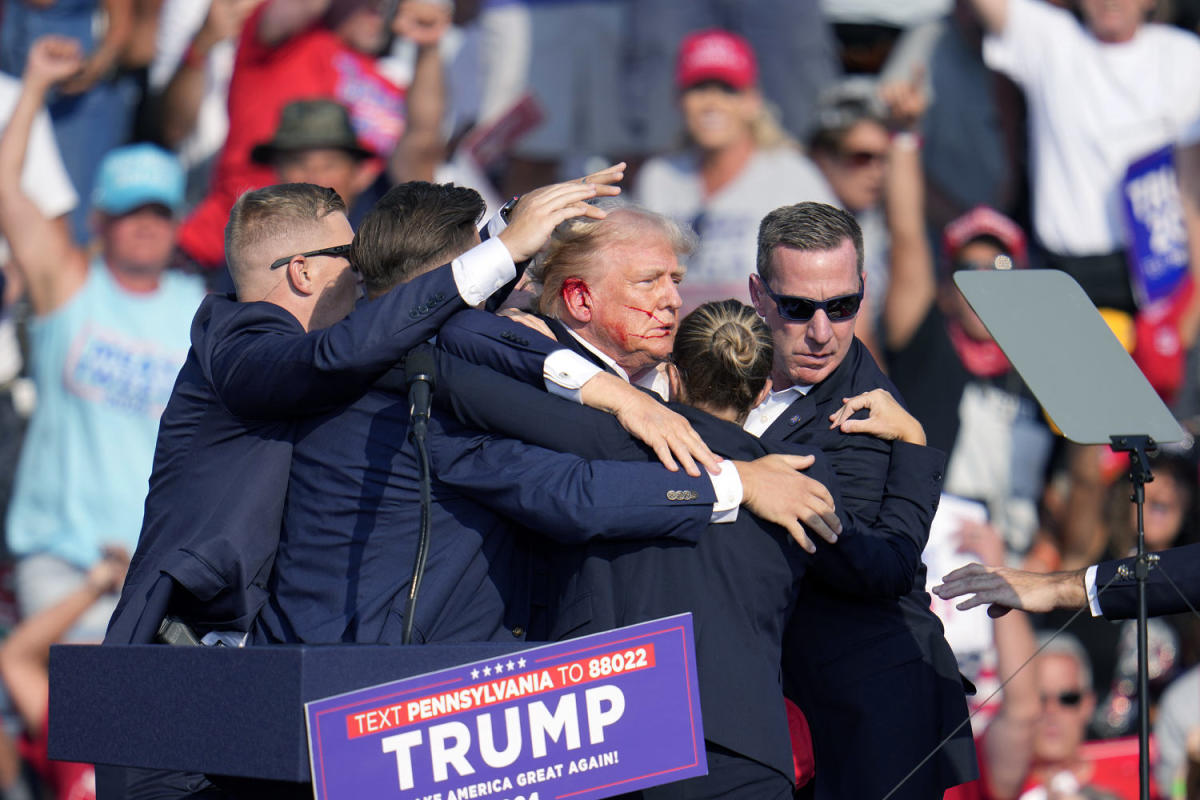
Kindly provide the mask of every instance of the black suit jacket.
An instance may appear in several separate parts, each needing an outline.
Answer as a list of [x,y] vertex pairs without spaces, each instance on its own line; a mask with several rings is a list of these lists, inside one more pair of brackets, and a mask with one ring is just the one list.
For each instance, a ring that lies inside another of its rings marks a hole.
[[[778,624],[790,603],[791,591],[808,556],[790,543],[780,551],[778,529],[760,522],[743,510],[734,526],[714,525],[697,548],[602,546],[553,555],[549,575],[568,576],[554,589],[549,636],[557,639],[689,609],[697,613],[697,651],[702,676],[701,691],[708,739],[790,775],[789,742],[778,696]],[[820,542],[808,576],[823,583],[825,593],[878,596],[891,600],[912,590],[925,533],[937,503],[944,455],[928,448],[899,447],[899,455],[888,463],[889,493],[872,497],[876,519],[870,526],[843,519],[844,532],[837,546]],[[504,432],[546,446],[596,457],[653,458],[645,447],[631,441],[610,416],[551,398],[541,392],[498,377],[491,379],[490,403],[476,405],[452,390],[439,397],[472,425]],[[518,324],[465,311],[447,324],[439,343],[474,360],[501,365],[529,383],[542,383],[540,365],[549,350],[561,346],[589,355],[572,336],[553,344]],[[839,508],[846,508],[824,455],[810,447],[763,442],[735,427],[690,408],[678,406],[715,451],[734,459],[752,459],[771,451],[813,452],[819,459],[810,474],[830,487]],[[481,368],[442,358],[443,391],[453,386],[455,372]],[[771,676],[769,682],[747,692],[744,675]]]
[[[1157,564],[1149,572],[1146,583],[1147,610],[1151,616],[1188,612],[1200,606],[1200,543],[1159,551]],[[1100,608],[1106,618],[1114,620],[1129,619],[1137,616],[1137,583],[1134,573],[1134,557],[1100,563],[1097,568],[1096,579]]]
[[[705,528],[714,498],[708,480],[670,473],[659,465],[589,461],[467,428],[435,412],[429,423],[428,442],[433,479],[429,555],[414,620],[415,642],[523,639],[527,628],[529,569],[520,538],[525,527],[561,541],[579,543],[591,537],[679,537],[693,542]],[[284,522],[267,604],[258,618],[256,633],[260,640],[313,643],[348,642],[399,643],[420,524],[419,460],[409,436],[409,405],[406,397],[378,385],[348,406],[300,425],[294,451]],[[469,393],[486,403],[493,399],[485,386],[473,385]]]
[[[906,553],[908,591],[897,599],[868,598],[812,581],[805,584],[787,631],[784,648],[785,686],[807,715],[813,734],[817,771],[815,786],[817,798],[883,797],[967,717],[963,685],[953,656],[924,590],[925,570],[919,559],[939,497],[944,457],[930,458],[937,451],[829,429],[829,416],[842,406],[842,399],[880,387],[901,398],[863,345],[855,339],[845,360],[828,378],[791,405],[766,432],[764,437],[820,447],[828,455],[841,486],[846,509],[859,525],[879,519],[882,498],[905,494],[910,502],[893,526],[897,551]],[[962,725],[948,742],[893,798],[938,797],[944,788],[973,779],[978,774],[969,725]],[[914,494],[911,482],[915,477],[925,485]],[[871,753],[868,770],[862,754]]]
[[[549,599],[546,638],[559,640],[689,611],[694,614],[697,666],[706,739],[792,777],[792,756],[779,676],[781,639],[800,578],[811,559],[781,528],[764,522],[742,508],[733,524],[710,524],[698,542],[640,541],[592,541],[581,547],[558,547],[542,542],[545,592]],[[612,416],[559,399],[488,369],[442,355],[439,359],[439,399],[465,423],[500,431],[533,443],[587,457],[656,462],[653,452],[624,432]],[[762,442],[737,426],[690,407],[673,405],[717,453],[735,460],[752,460],[768,453]],[[490,376],[487,403],[460,388],[478,382],[480,374]],[[809,471],[814,478],[831,484],[833,478],[822,455],[815,453],[820,461]],[[811,448],[783,446],[788,452],[811,453]]]
[[341,404],[363,391],[412,347],[430,337],[451,314],[464,308],[448,265],[421,276],[356,309],[347,319],[325,330],[308,333],[288,311],[266,302],[240,303],[230,296],[207,296],[191,324],[192,345],[162,417],[139,542],[105,640],[111,643],[152,642],[164,614],[179,614],[200,629],[248,630],[266,598],[266,584],[277,545],[292,452],[295,419]]

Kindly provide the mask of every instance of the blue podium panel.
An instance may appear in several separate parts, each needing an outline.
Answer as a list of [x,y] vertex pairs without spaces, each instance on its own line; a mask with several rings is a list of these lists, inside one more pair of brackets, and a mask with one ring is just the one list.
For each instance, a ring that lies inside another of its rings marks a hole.
[[304,702],[528,648],[529,642],[396,646],[351,645],[250,647],[240,648],[208,647],[57,645],[50,650],[49,756],[55,759],[297,782],[310,781],[304,709]]

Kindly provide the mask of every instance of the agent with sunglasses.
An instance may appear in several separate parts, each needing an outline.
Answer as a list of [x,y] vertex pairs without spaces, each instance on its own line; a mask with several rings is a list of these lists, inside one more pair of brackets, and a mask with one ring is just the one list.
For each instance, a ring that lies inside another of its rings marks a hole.
[[[750,413],[745,428],[766,438],[819,447],[828,454],[841,488],[845,513],[864,528],[880,519],[883,498],[899,495],[918,505],[925,497],[898,488],[900,477],[923,476],[927,485],[941,487],[941,463],[929,459],[922,427],[898,404],[898,393],[855,334],[855,322],[865,290],[862,231],[852,215],[840,209],[818,203],[803,203],[774,210],[760,225],[757,272],[749,280],[756,310],[771,330],[775,348],[772,394]],[[807,716],[812,730],[817,773],[814,783],[815,798],[878,797],[915,798],[939,797],[945,788],[976,778],[975,752],[968,725],[951,734],[967,715],[963,683],[939,622],[930,610],[923,567],[917,558],[909,575],[909,591],[897,599],[870,599],[839,587],[812,582],[803,588],[785,640],[784,671],[786,688]],[[920,553],[928,536],[928,525],[915,513],[897,518],[896,542]],[[948,737],[945,746],[925,760]]]

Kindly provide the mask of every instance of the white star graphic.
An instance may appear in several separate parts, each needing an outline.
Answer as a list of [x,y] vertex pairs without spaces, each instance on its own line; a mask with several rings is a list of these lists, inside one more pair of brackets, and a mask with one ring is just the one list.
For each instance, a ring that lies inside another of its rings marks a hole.
[[509,672],[513,671],[515,666],[513,661],[511,659],[507,662],[506,667]]
[[526,663],[525,659],[523,658],[519,658],[517,662],[518,666],[518,667],[523,668],[525,667]]
[[486,676],[490,676],[491,672],[491,668],[487,666],[486,665],[483,669],[483,675]]
[[480,674],[479,670],[478,669],[474,669],[471,671],[471,675],[472,679],[478,679]]
[[498,662],[495,666],[494,668],[496,673],[498,674],[503,672],[503,664]]

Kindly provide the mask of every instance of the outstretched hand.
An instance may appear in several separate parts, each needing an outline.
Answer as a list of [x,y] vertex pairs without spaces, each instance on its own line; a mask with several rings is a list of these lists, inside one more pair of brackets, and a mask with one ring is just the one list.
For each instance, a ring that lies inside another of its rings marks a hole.
[[1069,572],[1039,573],[998,566],[989,566],[973,563],[955,570],[943,577],[942,583],[932,589],[933,593],[946,600],[965,595],[973,595],[956,605],[958,609],[963,610],[990,604],[988,614],[998,618],[1013,608],[1041,614],[1059,608],[1079,608],[1088,604],[1083,570]]
[[815,552],[816,548],[805,528],[831,543],[836,542],[842,528],[836,513],[832,496],[825,485],[801,473],[815,462],[813,456],[771,454],[749,462],[734,462],[742,482],[743,490],[743,505],[760,518],[784,527],[793,539],[808,552]]
[[498,236],[508,249],[514,261],[518,263],[532,258],[542,247],[559,224],[574,217],[586,217],[599,220],[608,216],[604,210],[588,203],[592,198],[619,195],[621,190],[615,184],[623,179],[625,163],[621,162],[578,180],[541,187],[521,196],[512,212],[509,224]]

